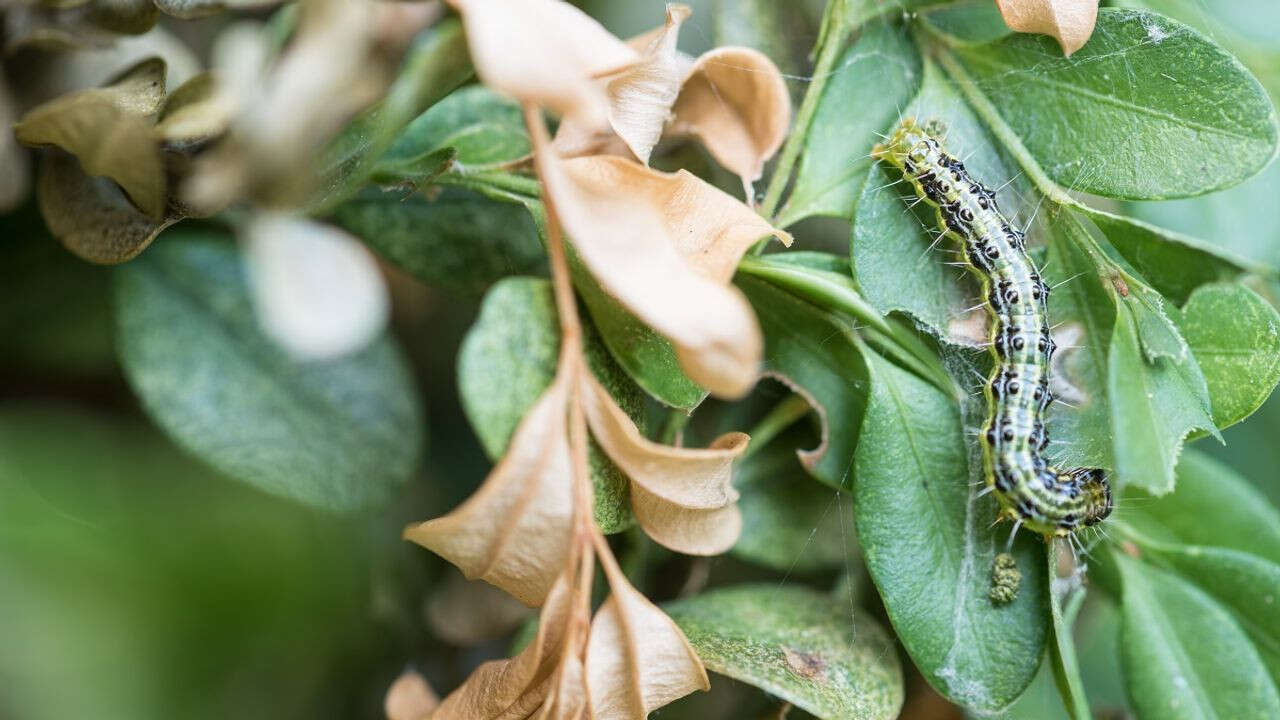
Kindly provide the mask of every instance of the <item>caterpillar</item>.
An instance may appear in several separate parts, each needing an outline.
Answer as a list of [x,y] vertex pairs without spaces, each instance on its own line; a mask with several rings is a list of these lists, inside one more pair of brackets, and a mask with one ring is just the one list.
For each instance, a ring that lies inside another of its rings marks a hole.
[[1047,319],[1047,301],[1050,290],[1026,254],[1024,233],[1014,228],[999,210],[994,193],[971,177],[962,163],[944,150],[933,128],[924,129],[912,118],[903,119],[884,143],[873,149],[873,156],[897,168],[913,186],[917,196],[935,208],[939,230],[961,244],[967,267],[980,279],[991,322],[989,345],[996,363],[983,389],[989,411],[980,437],[983,452],[985,483],[1001,505],[1001,514],[1030,529],[1047,537],[1064,536],[1104,520],[1112,510],[1112,496],[1105,470],[1098,468],[1055,469],[1043,456],[1049,441],[1043,418],[1052,397],[1049,382],[1050,359],[1055,350]]

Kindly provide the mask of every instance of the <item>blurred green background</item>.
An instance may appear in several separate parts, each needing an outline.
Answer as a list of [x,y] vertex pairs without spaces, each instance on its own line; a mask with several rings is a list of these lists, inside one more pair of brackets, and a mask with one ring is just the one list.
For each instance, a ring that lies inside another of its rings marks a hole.
[[[399,540],[405,524],[443,513],[468,495],[490,467],[458,404],[454,368],[457,347],[478,308],[478,298],[462,298],[397,279],[394,329],[411,359],[427,417],[426,459],[415,480],[380,510],[342,517],[304,508],[223,478],[178,450],[145,418],[114,357],[110,270],[75,259],[50,237],[32,203],[0,219],[0,718],[19,720],[205,718],[376,718],[388,684],[406,667],[418,668],[441,692],[455,687],[480,660],[507,654],[510,632],[522,616],[491,596],[459,584],[457,572],[427,551]],[[1156,223],[1213,239],[1253,258],[1280,264],[1280,164],[1273,162],[1267,172],[1242,186],[1205,199],[1135,205],[1128,210]],[[1151,0],[1145,3],[1201,28],[1246,61],[1275,97],[1280,96],[1280,5],[1271,0]],[[1253,417],[1224,433],[1227,443],[1195,442],[1257,483],[1280,504],[1280,396],[1274,396]],[[1122,706],[1108,607],[1098,604],[1082,621],[1082,663],[1093,696]],[[759,717],[778,705],[758,690],[716,677],[712,693],[687,699],[662,712],[663,718]],[[650,28],[662,15],[661,1],[595,0],[580,4],[620,36]],[[820,2],[799,3],[776,56],[784,70],[801,72]],[[715,27],[716,2],[697,2],[681,47],[695,53],[734,31]],[[795,229],[805,247],[847,247],[848,228],[841,223],[812,222]],[[1013,714],[1020,717],[1053,717],[1059,706],[1050,681],[1036,684]],[[935,703],[916,679],[909,682],[907,716],[940,717],[951,711]],[[716,580],[760,576],[732,559],[716,559],[708,565]],[[656,565],[656,586],[688,572],[687,561],[668,559]],[[483,601],[488,617],[477,621],[467,613]],[[199,33],[216,32],[217,24],[203,21]],[[798,97],[806,83],[788,80]],[[1275,285],[1260,289],[1277,298]]]

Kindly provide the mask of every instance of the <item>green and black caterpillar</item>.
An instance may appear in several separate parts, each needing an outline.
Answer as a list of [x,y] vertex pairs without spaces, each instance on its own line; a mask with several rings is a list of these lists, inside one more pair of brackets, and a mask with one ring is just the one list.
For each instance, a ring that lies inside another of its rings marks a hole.
[[919,197],[935,207],[940,230],[961,244],[967,267],[980,278],[991,319],[990,344],[996,363],[984,389],[989,411],[981,437],[987,486],[993,491],[1005,514],[1021,525],[1048,536],[1064,536],[1102,521],[1112,510],[1112,497],[1105,471],[1099,468],[1056,469],[1043,457],[1049,441],[1043,418],[1052,397],[1049,381],[1050,359],[1055,349],[1047,319],[1048,288],[1026,254],[1024,234],[1013,227],[998,209],[994,193],[969,176],[963,164],[944,150],[938,139],[907,117],[872,155],[900,169]]

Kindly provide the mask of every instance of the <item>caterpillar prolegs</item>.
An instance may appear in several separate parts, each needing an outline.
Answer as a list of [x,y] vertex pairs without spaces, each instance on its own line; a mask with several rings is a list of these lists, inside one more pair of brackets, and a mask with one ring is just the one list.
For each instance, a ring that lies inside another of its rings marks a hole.
[[968,268],[980,278],[991,319],[990,344],[996,365],[984,390],[989,410],[981,438],[987,485],[992,488],[1005,515],[1046,536],[1067,535],[1105,519],[1113,509],[1110,487],[1104,470],[1097,468],[1056,469],[1043,456],[1049,440],[1042,416],[1052,399],[1049,381],[1050,359],[1055,349],[1047,320],[1048,288],[1025,252],[1025,235],[1013,227],[998,209],[994,193],[969,176],[963,164],[944,150],[939,140],[909,117],[901,122],[884,144],[877,146],[872,155],[900,169],[919,197],[935,207],[939,228],[962,246]]

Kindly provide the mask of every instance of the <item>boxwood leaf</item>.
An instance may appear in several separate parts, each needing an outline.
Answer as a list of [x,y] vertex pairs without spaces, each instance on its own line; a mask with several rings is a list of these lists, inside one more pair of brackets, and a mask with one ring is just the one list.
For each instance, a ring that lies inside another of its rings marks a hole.
[[[460,348],[458,363],[458,385],[464,411],[488,455],[495,460],[502,456],[520,420],[554,379],[559,351],[559,327],[551,286],[545,279],[508,278],[495,284],[485,297],[480,314]],[[596,520],[604,532],[616,532],[631,526],[628,479],[592,441],[589,448],[589,463],[595,488]],[[591,370],[619,404],[644,431],[644,395],[615,364],[588,321],[585,347]]]
[[903,701],[902,674],[892,642],[887,633],[864,611],[850,607],[846,600],[800,587],[770,584],[740,586],[709,591],[664,606],[709,669],[763,689],[820,718],[860,720],[896,718]]
[[1106,196],[1131,199],[1155,199],[1192,196],[1235,185],[1260,171],[1275,153],[1277,134],[1276,114],[1263,88],[1235,57],[1189,27],[1157,14],[1133,9],[1102,8],[1091,41],[1069,58],[1064,58],[1052,39],[1018,33],[986,45],[955,43],[951,51],[1051,178],[1062,186]]
[[152,418],[182,446],[226,474],[271,493],[339,512],[376,504],[417,470],[423,442],[423,414],[408,366],[390,339],[382,337],[360,352],[334,361],[301,363],[292,360],[258,329],[242,263],[233,245],[193,233],[176,233],[159,247],[116,271],[116,316],[120,358],[128,380]]
[[1280,696],[1254,646],[1229,613],[1211,597],[1176,575],[1150,566],[1123,554],[1115,553],[1123,584],[1122,615],[1122,658],[1131,698],[1140,717],[1167,719],[1217,717],[1269,719],[1280,715]]
[[1214,423],[1222,429],[1252,414],[1267,398],[1280,380],[1280,314],[1260,296],[1242,285],[1230,282],[1202,286],[1194,292],[1182,310],[1182,330],[1204,374],[1212,404]]
[[1193,357],[1189,355],[1181,364],[1164,356],[1148,362],[1142,353],[1138,325],[1133,309],[1125,302],[1116,306],[1115,322],[1108,353],[1108,395],[1113,432],[1119,429],[1114,446],[1116,463],[1115,468],[1121,484],[1133,484],[1160,496],[1174,488],[1174,469],[1184,436],[1194,429],[1217,431],[1203,403],[1205,382]]
[[996,712],[1014,702],[1035,676],[1048,636],[1048,578],[1040,541],[1023,532],[1012,549],[1022,574],[1021,588],[1012,604],[996,607],[988,598],[992,563],[1005,534],[995,528],[996,506],[992,497],[978,498],[967,467],[971,467],[959,413],[952,400],[933,386],[863,348],[872,387],[857,447],[854,494],[858,535],[868,567],[899,638],[928,682],[947,698],[976,712]]
[[545,269],[545,256],[534,224],[525,210],[513,204],[498,202],[464,190],[446,189],[432,197],[417,193],[408,197],[371,188],[339,206],[332,216],[336,223],[360,237],[380,254],[425,283],[464,293],[479,294],[495,281],[509,275],[538,273]]
[[740,494],[738,506],[742,514],[742,533],[731,552],[736,556],[783,573],[807,573],[841,566],[848,558],[853,530],[851,521],[843,516],[848,499],[837,496],[836,492],[815,483],[798,460],[796,449],[814,445],[813,433],[800,426],[794,427],[740,462],[734,474],[733,484]]
[[448,147],[456,151],[456,162],[471,169],[511,162],[529,154],[530,148],[520,108],[512,101],[499,97],[483,86],[476,85],[458,89],[413,120],[403,131],[379,161],[378,165],[402,163],[408,159]]
[[818,479],[830,486],[847,490],[851,485],[857,431],[866,403],[868,385],[864,363],[856,346],[850,324],[762,280],[740,276],[736,282],[754,306],[765,337],[765,373],[779,376],[802,394],[815,409],[821,422],[821,438],[818,447],[798,452],[801,462]]
[[819,101],[800,159],[799,169],[790,195],[779,215],[779,226],[786,227],[806,217],[820,214],[851,219],[871,162],[870,151],[878,139],[876,133],[882,132],[896,120],[899,109],[909,103],[921,81],[922,70],[918,50],[897,24],[877,21],[867,25],[858,40],[847,48],[838,61]]

